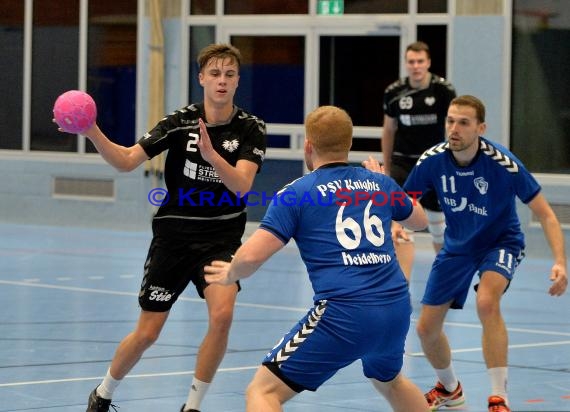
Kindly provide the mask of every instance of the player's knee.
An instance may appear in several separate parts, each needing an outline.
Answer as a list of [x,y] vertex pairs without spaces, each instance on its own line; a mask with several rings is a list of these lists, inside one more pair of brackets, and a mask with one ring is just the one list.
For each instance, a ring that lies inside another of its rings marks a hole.
[[431,211],[426,209],[425,211],[428,219],[428,229],[432,237],[432,242],[439,244],[443,244],[445,227],[446,227],[445,220],[443,212],[439,212]]
[[245,392],[247,411],[252,411],[259,410],[259,405],[266,405],[268,402],[272,404],[282,404],[281,400],[278,399],[276,394],[268,390],[261,385],[254,379],[247,387]]
[[160,334],[160,330],[150,329],[144,330],[139,330],[135,332],[135,337],[140,347],[147,348],[154,344],[158,339]]
[[419,321],[416,325],[416,332],[421,341],[428,342],[436,339],[439,335],[439,331],[437,331],[420,322]]
[[478,315],[481,320],[489,319],[500,315],[500,305],[499,300],[495,298],[490,294],[478,293],[476,302],[477,306],[477,311]]
[[215,309],[211,312],[210,317],[210,323],[212,327],[221,331],[228,331],[231,326],[233,318],[233,307],[223,307]]

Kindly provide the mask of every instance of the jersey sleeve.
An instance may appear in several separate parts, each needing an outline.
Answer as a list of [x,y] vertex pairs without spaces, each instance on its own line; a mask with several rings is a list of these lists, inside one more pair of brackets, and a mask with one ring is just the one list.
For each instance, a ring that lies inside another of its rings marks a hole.
[[170,145],[169,136],[171,132],[177,130],[181,123],[177,111],[159,121],[155,127],[144,135],[138,142],[142,147],[148,156],[152,158],[156,156],[169,148]]
[[403,188],[398,185],[391,177],[387,177],[387,185],[388,189],[391,194],[390,199],[391,199],[392,213],[392,219],[396,221],[401,221],[407,219],[411,214],[413,210],[413,204],[411,199],[407,195]]
[[[441,77],[440,87],[440,91],[442,94],[446,103],[445,107],[449,106],[450,103],[457,95],[456,91],[453,85],[448,81],[442,78]],[[447,114],[447,108],[446,110],[445,114],[446,112]]]
[[286,245],[294,235],[298,224],[300,214],[297,202],[290,202],[287,198],[292,196],[296,197],[297,195],[294,189],[290,186],[287,186],[278,192],[275,198],[270,204],[265,215],[260,222],[260,227],[268,231],[277,237]]
[[246,119],[245,136],[239,155],[239,159],[248,160],[258,165],[258,174],[265,157],[266,149],[266,126],[264,121],[252,115],[248,115]]
[[413,167],[404,184],[403,189],[406,193],[413,193],[415,199],[421,198],[424,193],[431,189],[430,183],[428,178],[429,174],[429,159],[427,159],[422,162],[417,164]]
[[390,105],[392,98],[393,100],[393,85],[391,85],[384,91],[383,100],[383,108],[384,114],[388,116],[393,118],[397,116],[391,104]]
[[541,190],[541,186],[531,173],[526,169],[522,163],[518,162],[519,170],[516,174],[514,180],[515,191],[517,196],[524,204],[528,204]]
[[[541,187],[539,183],[524,165],[519,158],[503,146],[495,142],[491,144],[502,156],[512,162],[510,167],[506,168],[512,177],[512,184],[515,195],[525,204],[527,204],[541,191]],[[488,146],[490,141],[484,140],[484,141]],[[516,168],[512,166],[516,163]],[[516,169],[515,173],[512,172]]]

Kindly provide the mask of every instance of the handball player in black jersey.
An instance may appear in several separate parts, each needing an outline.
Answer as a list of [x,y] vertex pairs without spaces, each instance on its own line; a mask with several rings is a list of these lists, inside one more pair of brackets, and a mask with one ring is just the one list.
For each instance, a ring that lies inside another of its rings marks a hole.
[[[455,89],[450,82],[430,72],[431,60],[429,47],[426,43],[419,41],[408,45],[405,54],[405,63],[408,76],[392,83],[385,90],[383,101],[384,116],[381,146],[385,173],[393,178],[402,186],[419,157],[424,151],[445,139],[445,120],[449,104],[456,95]],[[433,193],[427,193],[420,199],[429,220],[428,229],[432,237],[433,246],[436,253],[441,249],[445,227],[445,220],[437,199]],[[410,280],[414,256],[414,240],[412,235],[403,231],[400,225],[395,224],[393,228],[395,245],[399,261],[406,278]]]
[[240,245],[246,222],[245,202],[239,198],[249,191],[264,159],[266,129],[263,121],[234,105],[234,95],[238,86],[241,57],[239,50],[229,44],[216,44],[203,48],[198,57],[199,81],[204,90],[204,101],[181,108],[164,118],[132,147],[120,146],[110,141],[96,124],[85,133],[106,161],[120,171],[131,171],[149,159],[167,150],[164,174],[168,195],[152,220],[153,237],[144,267],[144,274],[139,295],[141,311],[137,325],[120,343],[104,379],[90,394],[87,412],[108,412],[115,389],[145,352],[158,338],[172,306],[191,281],[199,294],[206,301],[209,319],[208,329],[199,349],[195,367],[195,373],[187,400],[180,411],[199,411],[200,404],[225,354],[236,297],[240,287],[237,282],[229,287],[205,284],[203,267],[213,260],[229,260]]

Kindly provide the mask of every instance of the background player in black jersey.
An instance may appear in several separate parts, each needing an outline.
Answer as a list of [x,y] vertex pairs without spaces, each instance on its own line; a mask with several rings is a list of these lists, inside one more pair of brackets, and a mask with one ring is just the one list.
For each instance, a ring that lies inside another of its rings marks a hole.
[[[383,106],[384,110],[383,132],[381,143],[385,173],[395,179],[398,184],[403,185],[409,173],[422,153],[429,148],[445,140],[445,119],[450,101],[457,95],[451,83],[429,71],[431,64],[430,50],[426,43],[419,41],[406,46],[405,63],[408,76],[398,80],[387,87],[384,94]],[[443,243],[443,234],[445,227],[444,217],[435,194],[424,194],[421,201],[429,221],[428,228],[432,236],[433,245],[436,252],[440,250]],[[406,277],[410,280],[414,256],[413,236],[405,232],[400,225],[394,224],[394,239],[399,262]]]
[[120,146],[110,141],[95,124],[85,133],[108,163],[120,171],[131,171],[150,158],[168,150],[164,174],[169,198],[158,210],[153,219],[153,238],[144,267],[144,276],[139,294],[140,316],[135,329],[122,340],[117,349],[106,376],[89,397],[87,412],[108,412],[115,389],[148,348],[157,340],[172,306],[189,283],[193,282],[200,296],[206,300],[209,318],[208,330],[198,352],[194,377],[187,400],[181,410],[197,411],[225,353],[239,283],[229,287],[205,284],[203,266],[213,260],[229,260],[240,244],[246,221],[245,205],[238,201],[239,194],[248,192],[264,158],[266,129],[264,122],[235,106],[233,102],[238,83],[241,57],[239,50],[230,45],[218,44],[205,47],[198,56],[199,80],[204,90],[204,101],[183,108],[166,117],[131,147]]

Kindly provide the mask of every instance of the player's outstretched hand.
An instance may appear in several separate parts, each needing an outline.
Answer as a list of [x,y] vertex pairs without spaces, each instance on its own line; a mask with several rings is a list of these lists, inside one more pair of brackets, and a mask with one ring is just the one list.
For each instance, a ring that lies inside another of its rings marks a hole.
[[565,293],[568,285],[568,279],[565,266],[564,265],[558,264],[554,264],[551,272],[550,279],[553,283],[549,289],[549,294],[553,296],[560,296]]
[[370,155],[368,159],[362,162],[362,166],[371,171],[384,174],[384,167],[376,159],[371,156]]
[[208,265],[204,266],[205,279],[208,284],[214,283],[224,285],[229,285],[235,283],[235,281],[232,281],[229,277],[229,273],[230,263],[223,261],[213,261]]
[[216,153],[209,136],[205,122],[200,117],[199,121],[200,133],[200,137],[197,143],[198,148],[200,149],[200,153],[203,158],[210,163],[214,154]]

